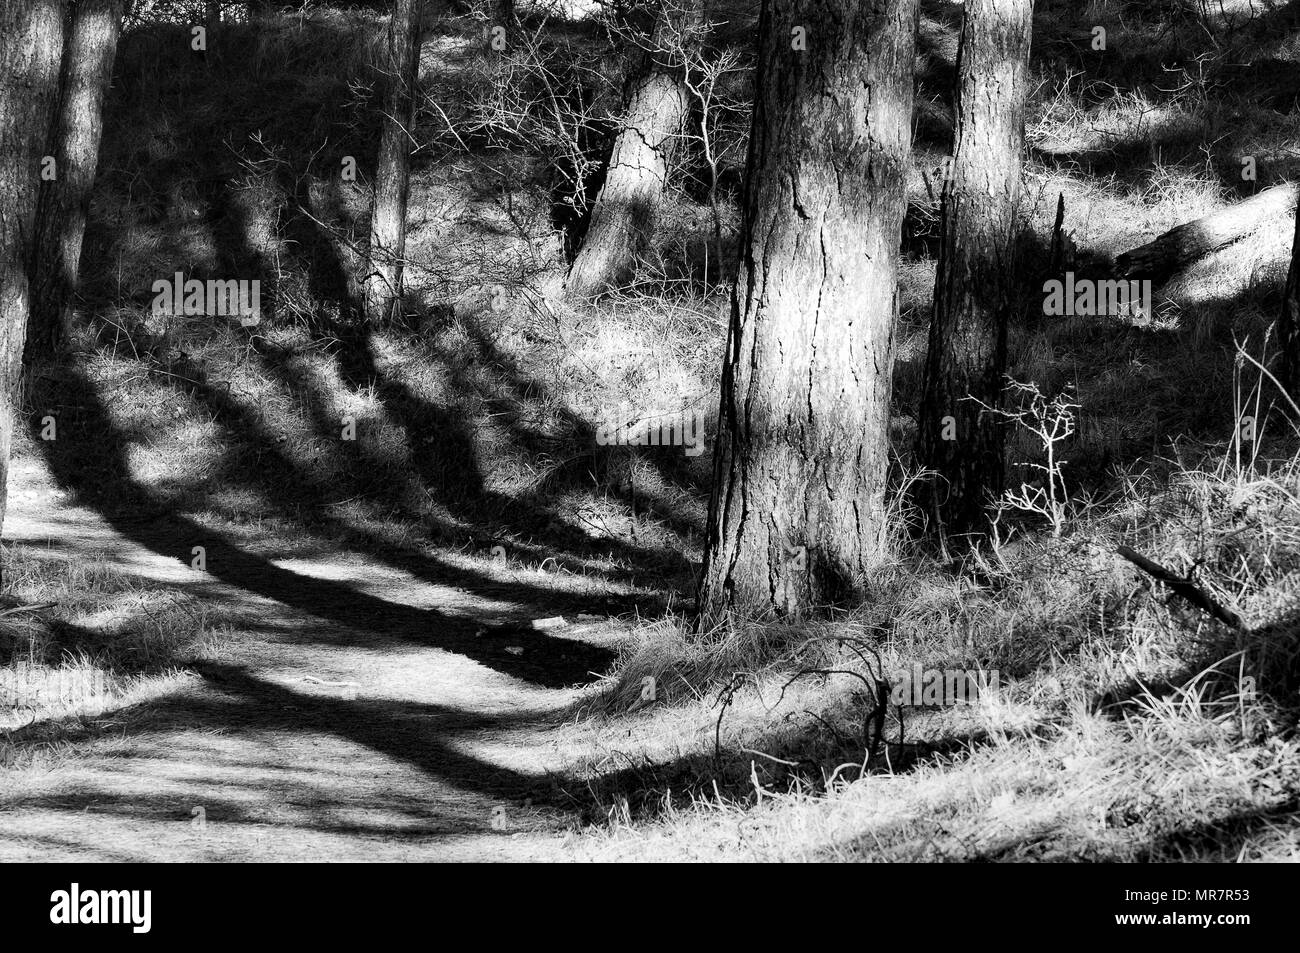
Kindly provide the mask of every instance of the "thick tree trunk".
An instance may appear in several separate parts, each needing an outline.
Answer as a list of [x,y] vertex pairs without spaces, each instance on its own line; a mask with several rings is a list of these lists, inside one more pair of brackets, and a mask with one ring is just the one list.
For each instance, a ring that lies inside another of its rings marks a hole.
[[384,101],[384,118],[378,156],[367,275],[363,283],[363,308],[366,321],[372,325],[384,323],[392,317],[401,297],[406,234],[406,217],[409,189],[410,130],[415,113],[415,95],[418,78],[420,17],[419,0],[395,0],[388,35]]
[[1235,242],[1267,224],[1283,219],[1296,208],[1300,187],[1292,182],[1270,188],[1232,206],[1175,228],[1144,245],[1119,255],[1116,259],[1116,267],[1124,278],[1145,277],[1160,280],[1198,260]]
[[919,503],[942,531],[961,534],[984,528],[988,496],[1000,491],[1003,474],[1003,427],[976,403],[997,407],[1003,385],[1007,327],[1016,277],[1015,242],[1021,185],[1028,60],[1033,0],[966,0],[959,48],[954,158],[942,197],[942,229],[922,401],[918,419],[918,461],[937,475],[917,483]]
[[1281,381],[1294,401],[1300,402],[1300,313],[1300,214],[1297,214],[1293,243],[1292,256],[1285,288],[1279,326],[1279,334],[1281,350]]
[[42,182],[38,208],[36,245],[31,268],[32,303],[26,350],[27,358],[48,357],[58,349],[70,324],[72,303],[78,280],[79,263],[103,127],[103,102],[110,82],[125,0],[77,0],[72,12],[60,80],[60,97],[54,131],[55,179]]
[[2,528],[7,494],[7,478],[22,354],[29,308],[28,272],[34,236],[34,226],[42,160],[46,153],[57,92],[64,35],[65,4],[60,0],[3,0],[0,4],[0,524]]
[[913,99],[914,47],[918,13],[917,0],[763,0],[760,24],[760,51],[744,207],[743,248],[727,339],[708,543],[698,601],[701,617],[791,615],[859,596],[863,577],[881,556],[886,542],[885,494],[897,279]]
[[666,186],[670,164],[680,141],[688,112],[687,92],[676,69],[659,56],[651,55],[646,58],[643,77],[635,84],[625,119],[612,150],[605,181],[595,201],[586,235],[566,277],[565,292],[576,297],[590,297],[626,282],[633,275],[638,259],[644,254],[653,235],[656,215]]

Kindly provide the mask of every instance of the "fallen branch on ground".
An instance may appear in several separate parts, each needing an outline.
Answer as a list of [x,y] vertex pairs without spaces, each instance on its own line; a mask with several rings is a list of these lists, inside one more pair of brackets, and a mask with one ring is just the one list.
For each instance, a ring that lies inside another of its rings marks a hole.
[[360,687],[358,682],[344,681],[328,681],[310,674],[302,677],[300,681],[332,687]]
[[1230,627],[1240,628],[1242,624],[1240,617],[1224,607],[1192,582],[1189,577],[1181,577],[1144,556],[1129,547],[1121,545],[1116,550],[1117,554],[1135,565],[1154,578],[1168,587],[1171,591]]
[[0,618],[19,613],[35,611],[56,607],[58,604],[53,602],[19,606],[6,609],[0,612]]

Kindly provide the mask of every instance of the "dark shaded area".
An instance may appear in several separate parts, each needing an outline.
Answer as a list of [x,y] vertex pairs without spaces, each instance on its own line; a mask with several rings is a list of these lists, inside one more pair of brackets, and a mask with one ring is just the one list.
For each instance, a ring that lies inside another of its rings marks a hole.
[[1160,833],[1137,858],[1138,862],[1166,862],[1171,854],[1202,862],[1210,858],[1223,863],[1239,862],[1242,848],[1253,839],[1268,830],[1275,830],[1282,824],[1295,825],[1300,819],[1300,798],[1293,797],[1269,807],[1240,811],[1224,816],[1192,824],[1184,828]]

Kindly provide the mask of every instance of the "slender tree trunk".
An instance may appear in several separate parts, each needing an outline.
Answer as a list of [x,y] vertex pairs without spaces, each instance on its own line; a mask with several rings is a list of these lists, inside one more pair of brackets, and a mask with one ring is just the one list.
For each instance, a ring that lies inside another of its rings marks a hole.
[[54,130],[55,179],[42,181],[38,207],[36,244],[31,269],[32,302],[26,350],[28,359],[51,356],[60,346],[70,324],[72,304],[78,281],[78,270],[103,127],[103,103],[110,82],[124,7],[124,0],[78,0],[73,7],[61,72],[59,105]]
[[982,410],[977,401],[996,408],[1004,385],[1007,328],[1015,285],[1015,237],[1021,187],[1025,102],[1033,0],[966,0],[958,58],[955,153],[942,198],[942,231],[921,408],[918,420],[918,459],[938,477],[918,482],[918,496],[924,510],[948,533],[965,533],[985,526],[987,497],[1000,491],[1003,475],[1003,432],[1001,422]]
[[[578,297],[591,297],[627,281],[633,275],[638,259],[644,254],[653,235],[656,215],[666,186],[670,165],[681,138],[688,113],[688,95],[677,69],[664,54],[655,51],[646,56],[641,78],[634,85],[624,122],[612,150],[605,181],[593,206],[586,235],[566,277],[565,292]],[[662,26],[657,25],[651,45],[658,45],[664,35]]]
[[47,148],[57,91],[64,35],[65,3],[60,0],[3,0],[0,4],[0,524],[2,528],[7,494],[7,478],[23,347],[29,308],[28,272],[34,237],[34,226],[41,167]]
[[1293,399],[1300,403],[1300,329],[1297,325],[1300,320],[1300,210],[1297,210],[1291,262],[1285,288],[1282,308],[1279,324],[1279,333],[1281,352],[1281,382]]
[[864,576],[882,556],[886,541],[885,494],[898,263],[910,146],[917,0],[764,0],[760,21],[760,51],[744,204],[743,247],[726,346],[708,545],[697,605],[706,622],[731,612],[744,616],[789,615],[860,596]]
[[363,285],[363,308],[366,321],[374,326],[391,319],[401,297],[406,234],[406,217],[409,189],[410,131],[415,113],[415,92],[418,80],[420,15],[419,0],[395,0],[389,28],[383,102],[384,116],[379,149],[372,219],[368,270]]

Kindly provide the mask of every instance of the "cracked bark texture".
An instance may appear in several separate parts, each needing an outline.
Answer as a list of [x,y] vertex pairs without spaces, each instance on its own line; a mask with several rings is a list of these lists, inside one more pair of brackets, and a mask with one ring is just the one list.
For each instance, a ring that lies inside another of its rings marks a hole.
[[[794,615],[861,596],[864,578],[885,550],[885,493],[898,266],[913,99],[914,47],[918,13],[917,0],[764,0],[760,22],[760,52],[743,213],[742,254],[727,338],[708,542],[697,604],[703,619]],[[807,49],[796,49],[795,29],[802,28]]]
[[[576,297],[590,297],[623,284],[633,276],[637,263],[649,246],[672,160],[680,143],[688,114],[688,93],[680,78],[680,70],[657,55],[648,55],[629,101],[626,118],[611,152],[606,179],[594,203],[587,231],[565,279],[565,292]],[[651,45],[658,45],[661,27],[657,26]]]
[[76,292],[81,252],[103,128],[103,104],[110,80],[126,0],[77,0],[73,6],[63,58],[52,154],[56,160],[56,179],[41,182],[38,204],[36,245],[30,270],[32,304],[26,348],[27,358],[48,357],[58,350],[70,325],[73,298]]
[[65,4],[60,0],[0,0],[0,527],[3,523],[17,392],[30,303],[28,273],[32,251],[41,162],[46,153],[57,93],[63,43]]
[[987,528],[987,502],[1000,492],[1004,475],[1003,424],[968,397],[997,408],[1004,383],[1007,326],[1013,301],[1016,267],[1014,251],[1021,187],[1027,71],[1033,0],[966,0],[959,47],[954,158],[943,190],[941,238],[917,440],[918,462],[937,476],[916,483],[917,503],[944,534],[966,534]]

